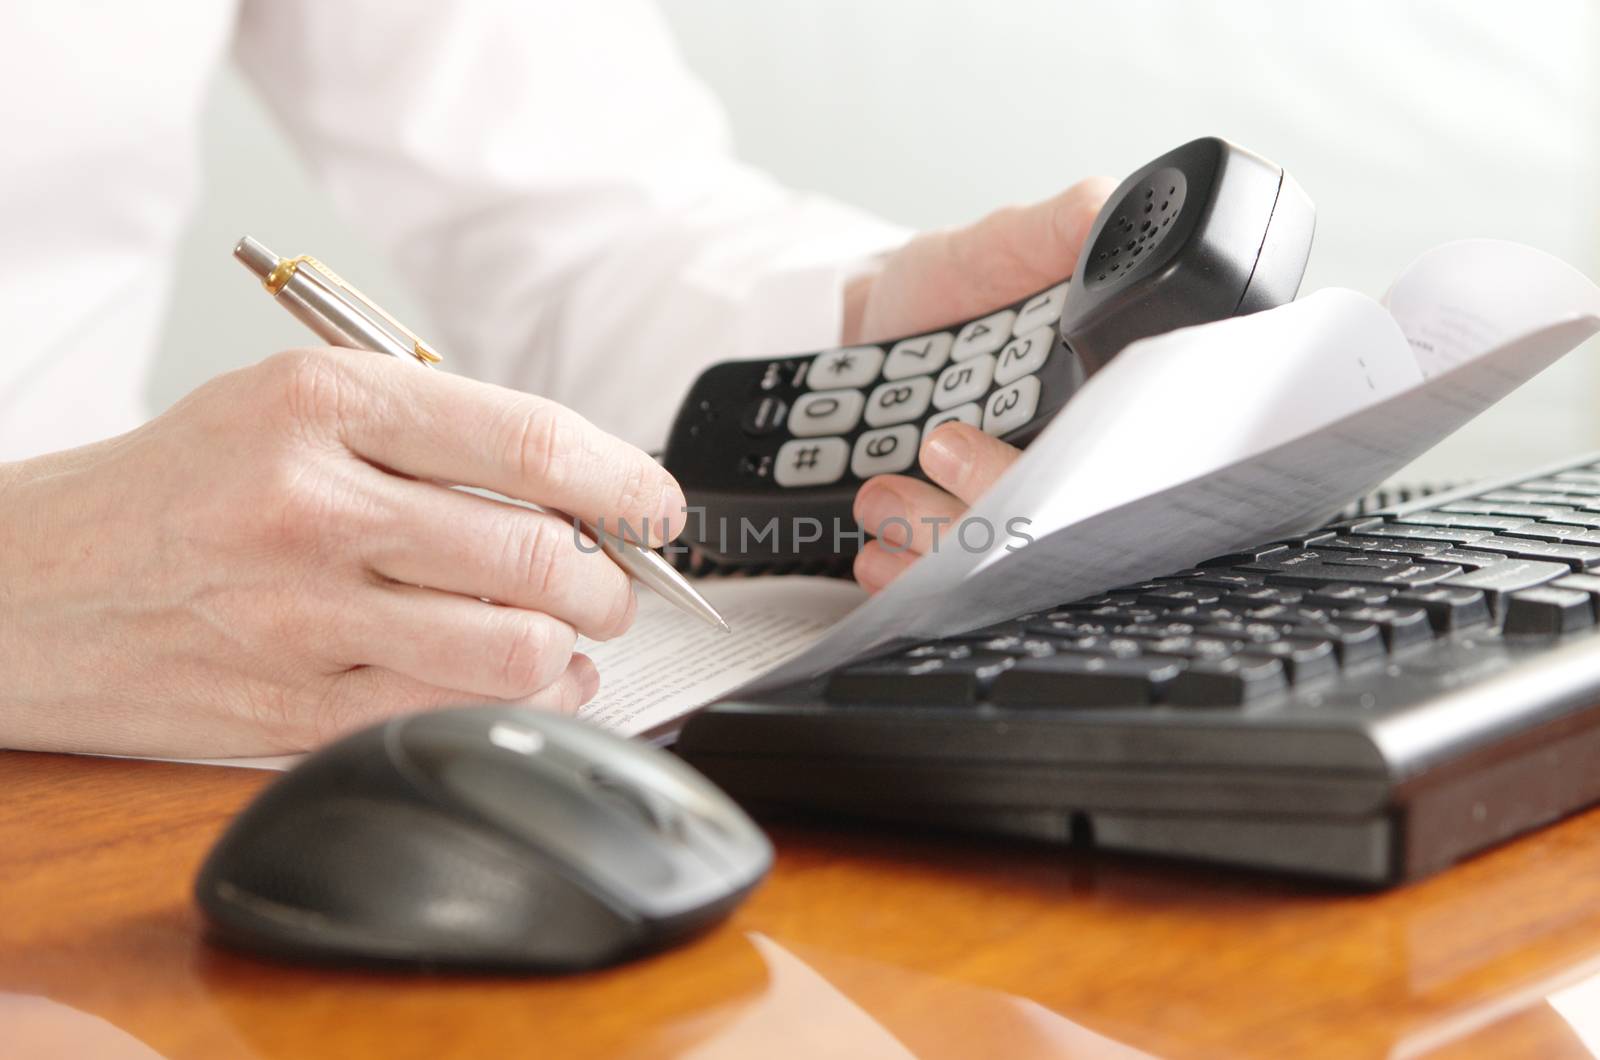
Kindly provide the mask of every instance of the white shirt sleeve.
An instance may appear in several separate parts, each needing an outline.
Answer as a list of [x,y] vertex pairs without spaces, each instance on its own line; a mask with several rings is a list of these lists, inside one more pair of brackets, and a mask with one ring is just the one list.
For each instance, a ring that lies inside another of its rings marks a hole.
[[433,313],[442,345],[459,371],[561,400],[636,445],[659,446],[688,383],[709,362],[837,345],[843,284],[871,257],[905,240],[907,232],[840,204],[791,191],[731,158],[726,125],[717,103],[683,66],[660,14],[645,0],[476,0],[467,4],[419,0],[245,0],[237,44],[240,62],[344,212],[387,252]]

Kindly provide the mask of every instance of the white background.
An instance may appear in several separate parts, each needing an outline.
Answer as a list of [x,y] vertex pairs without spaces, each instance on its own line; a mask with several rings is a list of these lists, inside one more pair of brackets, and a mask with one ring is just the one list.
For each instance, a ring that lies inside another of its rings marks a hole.
[[[1043,197],[1092,172],[1119,177],[1181,141],[1206,133],[1226,136],[1285,165],[1317,203],[1319,229],[1303,291],[1339,284],[1377,295],[1414,255],[1437,242],[1468,236],[1510,237],[1550,250],[1600,279],[1600,6],[1577,0],[1450,2],[1247,0],[1203,4],[1164,0],[1092,4],[1049,0],[667,0],[666,9],[690,63],[725,100],[740,153],[795,185],[821,190],[923,228],[965,222],[1001,204]],[[233,366],[238,334],[247,333],[263,354],[308,340],[298,324],[267,301],[228,255],[234,240],[248,231],[285,254],[315,253],[425,333],[426,319],[361,236],[332,213],[245,87],[230,71],[218,84],[206,117],[206,193],[182,248],[177,289],[150,394],[158,410],[205,377]],[[1409,477],[1477,477],[1600,445],[1600,366],[1592,343],[1429,455]]]

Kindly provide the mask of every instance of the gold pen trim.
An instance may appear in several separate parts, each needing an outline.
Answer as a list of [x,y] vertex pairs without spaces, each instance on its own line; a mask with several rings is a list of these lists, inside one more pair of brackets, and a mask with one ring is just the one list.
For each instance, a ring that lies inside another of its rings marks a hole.
[[281,259],[261,283],[275,298],[302,265],[316,271],[331,283],[353,296],[365,310],[377,315],[412,343],[412,356],[425,365],[436,365],[442,362],[442,357],[430,348],[416,335],[328,267],[313,257],[304,255],[293,258]]

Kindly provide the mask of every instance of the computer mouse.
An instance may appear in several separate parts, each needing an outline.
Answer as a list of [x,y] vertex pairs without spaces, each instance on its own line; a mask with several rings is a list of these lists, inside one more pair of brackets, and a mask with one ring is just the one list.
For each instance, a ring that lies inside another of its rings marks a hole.
[[664,750],[616,737],[582,722],[517,708],[485,706],[406,716],[360,731],[314,753],[260,794],[225,831],[203,864],[194,891],[216,937],[225,944],[293,959],[471,969],[577,970],[610,964],[688,937],[722,919],[764,877],[772,862],[772,845],[738,806],[696,771]]

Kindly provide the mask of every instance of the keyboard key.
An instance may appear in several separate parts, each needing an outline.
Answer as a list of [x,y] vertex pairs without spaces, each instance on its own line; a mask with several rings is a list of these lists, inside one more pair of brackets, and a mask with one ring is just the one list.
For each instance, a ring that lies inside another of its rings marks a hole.
[[944,367],[949,358],[954,339],[952,333],[943,332],[901,340],[891,348],[882,373],[884,380],[894,381],[920,375],[931,375]]
[[1540,586],[1570,573],[1570,568],[1564,564],[1551,562],[1517,559],[1507,559],[1497,564],[1451,578],[1441,583],[1443,587],[1478,589],[1485,592],[1493,609],[1499,614],[1504,596],[1510,593]]
[[1010,707],[1140,707],[1157,701],[1159,690],[1179,676],[1186,664],[1185,660],[1152,656],[1137,657],[1058,655],[1040,659],[1021,659],[996,679],[989,699],[993,704]]
[[1302,637],[1284,637],[1273,641],[1248,647],[1246,653],[1250,655],[1263,655],[1278,659],[1282,663],[1288,682],[1298,685],[1336,673],[1338,668],[1338,659],[1331,641]]
[[1000,350],[994,375],[995,384],[1003,386],[1036,372],[1045,364],[1055,340],[1054,328],[1040,327],[1009,342]]
[[1600,546],[1583,545],[1539,541],[1495,535],[1472,543],[1472,550],[1498,553],[1517,558],[1565,562],[1576,572],[1600,565]]
[[875,346],[856,346],[820,353],[815,357],[807,378],[808,385],[813,391],[837,388],[859,388],[867,385],[876,379],[885,357],[883,350]]
[[1573,496],[1600,497],[1600,482],[1590,481],[1586,482],[1555,478],[1547,478],[1518,483],[1516,488],[1526,491],[1542,492],[1547,491]]
[[1590,595],[1582,590],[1544,587],[1513,592],[1506,601],[1504,631],[1505,636],[1538,635],[1556,635],[1590,627],[1594,624],[1595,618]]
[[1529,520],[1521,517],[1466,514],[1431,510],[1396,516],[1395,525],[1420,525],[1429,527],[1475,529],[1503,531],[1526,525]]
[[1056,654],[1058,650],[1057,642],[1045,637],[1014,633],[990,636],[975,642],[975,647],[980,650],[1013,656],[1044,657]]
[[1600,532],[1588,527],[1549,522],[1530,522],[1517,529],[1505,531],[1505,536],[1555,542],[1563,542],[1590,545],[1600,545]]
[[1392,652],[1401,650],[1417,644],[1431,642],[1434,634],[1427,613],[1423,608],[1415,606],[1389,606],[1352,608],[1337,612],[1337,617],[1344,621],[1371,623],[1380,628],[1386,647]]
[[1434,511],[1474,515],[1499,516],[1518,516],[1529,519],[1555,518],[1573,511],[1570,507],[1555,505],[1499,503],[1474,500],[1453,502],[1441,505]]
[[872,391],[866,402],[864,418],[868,426],[881,427],[920,419],[928,408],[935,383],[931,377],[919,376],[901,381],[882,383]]
[[1248,610],[1262,607],[1298,605],[1305,599],[1305,590],[1268,586],[1260,584],[1229,592],[1220,600],[1224,605]]
[[1413,562],[1406,557],[1307,549],[1267,555],[1254,562],[1241,565],[1243,569],[1265,573],[1270,585],[1302,585],[1317,588],[1333,583],[1381,584],[1408,588],[1437,582],[1461,573],[1462,569],[1455,565]]
[[1382,657],[1386,650],[1381,630],[1373,624],[1338,620],[1323,623],[1309,623],[1290,627],[1287,631],[1291,636],[1331,642],[1341,666],[1348,668]]
[[1435,631],[1442,634],[1486,623],[1491,619],[1491,610],[1485,593],[1476,589],[1458,588],[1440,585],[1396,595],[1392,602],[1396,605],[1419,607],[1425,611]]
[[[1368,529],[1365,533],[1373,537],[1401,538],[1409,540],[1447,544],[1466,544],[1491,535],[1493,528],[1471,528],[1453,525],[1398,522]],[[1513,528],[1528,525],[1529,520],[1505,519]],[[1498,517],[1470,516],[1461,516],[1466,519],[1486,520]]]
[[1225,567],[1234,567],[1254,562],[1273,553],[1288,551],[1288,546],[1274,543],[1270,543],[1253,548],[1226,554],[1207,560],[1197,565],[1202,568]]
[[1223,707],[1247,704],[1283,691],[1287,684],[1283,663],[1278,658],[1241,656],[1229,658],[1194,661],[1164,689],[1164,700],[1175,706]]
[[1010,385],[997,390],[989,397],[985,405],[982,428],[988,434],[999,437],[1024,427],[1031,423],[1037,410],[1041,392],[1041,384],[1038,376],[1027,376]]
[[1571,503],[1554,499],[1551,493],[1526,490],[1518,488],[1492,491],[1479,495],[1476,500],[1485,502],[1500,503],[1529,504],[1562,505],[1579,508],[1584,506],[1580,503]]
[[850,456],[850,447],[841,437],[792,439],[779,448],[773,472],[774,478],[778,485],[789,488],[824,485],[838,481],[844,475]]
[[1140,594],[1138,602],[1154,606],[1177,608],[1218,603],[1223,596],[1219,590],[1200,587],[1171,586],[1159,584],[1148,591]]
[[987,392],[992,378],[995,360],[992,355],[985,354],[972,360],[951,364],[940,375],[934,389],[933,404],[937,409],[946,410],[963,403],[979,399]]
[[860,390],[831,390],[806,393],[794,402],[789,418],[789,430],[794,436],[803,437],[843,434],[853,429],[858,423],[865,400]]
[[1013,326],[1013,334],[1021,336],[1037,328],[1051,328],[1058,320],[1062,312],[1070,285],[1069,281],[1057,285],[1031,298],[1021,306]]
[[1006,309],[970,322],[959,331],[952,346],[951,355],[958,362],[994,353],[1007,343],[1012,337],[1012,329],[1017,315],[1015,311]]
[[[1416,539],[1408,535],[1389,537],[1367,535],[1339,536],[1316,544],[1315,547],[1322,550],[1367,552],[1405,556],[1421,559],[1452,548],[1454,544],[1437,540]],[[1489,531],[1455,531],[1482,536],[1490,536]],[[1439,531],[1444,534],[1453,531]]]
[[1369,606],[1381,606],[1389,602],[1393,591],[1380,586],[1349,584],[1331,584],[1318,589],[1305,596],[1304,601],[1308,606],[1338,608]]
[[1563,589],[1582,591],[1590,594],[1591,607],[1600,618],[1600,576],[1585,574],[1574,574],[1560,578],[1551,583],[1551,587]]
[[1504,562],[1505,557],[1496,553],[1462,549],[1450,549],[1430,555],[1430,559],[1434,562],[1455,564],[1468,571],[1477,570]]
[[862,479],[875,475],[898,473],[908,468],[915,462],[918,450],[919,433],[916,424],[902,424],[895,426],[866,432],[857,439],[851,461],[851,473]]
[[826,697],[836,702],[929,706],[969,706],[976,703],[987,686],[1015,661],[1012,656],[976,651],[964,658],[894,658],[874,661],[850,667],[834,674],[828,683]]
[[1577,511],[1570,509],[1552,510],[1552,514],[1539,518],[1540,525],[1570,525],[1593,529],[1600,530],[1600,514]]

